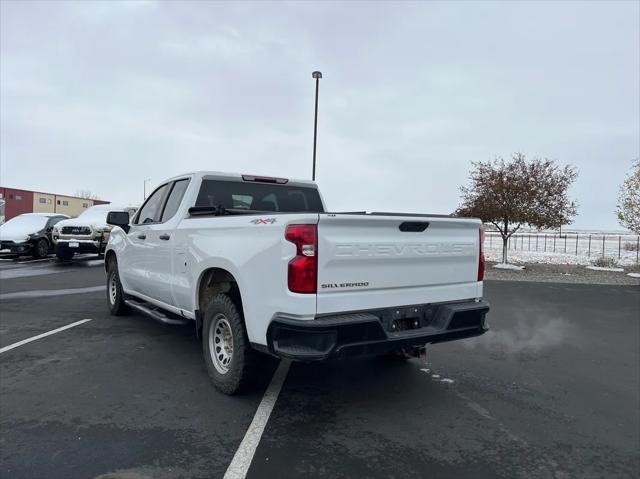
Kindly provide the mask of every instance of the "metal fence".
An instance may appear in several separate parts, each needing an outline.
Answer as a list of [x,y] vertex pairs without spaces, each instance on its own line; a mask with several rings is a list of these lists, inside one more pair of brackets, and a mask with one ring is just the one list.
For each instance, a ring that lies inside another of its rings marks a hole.
[[[600,257],[610,257],[620,259],[624,257],[640,262],[640,235],[617,235],[595,234],[565,233],[561,234],[555,233],[516,233],[508,241],[508,249],[515,251],[545,252],[587,256],[595,258]],[[501,235],[494,231],[486,231],[485,240],[485,248],[501,250],[503,244]]]

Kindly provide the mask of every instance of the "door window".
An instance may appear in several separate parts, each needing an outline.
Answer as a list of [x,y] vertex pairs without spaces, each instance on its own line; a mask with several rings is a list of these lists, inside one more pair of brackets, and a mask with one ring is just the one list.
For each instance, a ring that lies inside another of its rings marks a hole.
[[175,181],[173,185],[163,212],[161,222],[164,222],[173,217],[176,213],[181,203],[183,197],[187,188],[189,180],[187,179]]
[[159,222],[162,211],[162,207],[164,203],[164,200],[168,185],[166,184],[160,187],[149,197],[144,205],[143,205],[137,218],[135,224],[146,224]]

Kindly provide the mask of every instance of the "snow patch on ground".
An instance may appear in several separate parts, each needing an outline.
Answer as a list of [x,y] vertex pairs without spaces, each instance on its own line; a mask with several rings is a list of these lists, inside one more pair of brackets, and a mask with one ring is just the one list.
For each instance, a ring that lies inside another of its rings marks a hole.
[[493,267],[499,269],[512,270],[516,270],[520,271],[526,268],[523,266],[505,263],[499,263],[494,265],[493,266]]
[[587,269],[598,271],[618,272],[624,272],[624,268],[606,267],[590,266],[586,266],[586,270]]
[[[529,247],[528,239],[523,243],[520,238],[508,248],[508,260],[517,263],[536,263],[557,264],[590,265],[593,260],[603,256],[603,251],[601,238],[598,242],[594,236],[591,246],[589,246],[588,237],[580,237],[576,256],[575,239],[570,237],[565,253],[564,240],[557,239],[555,249],[549,237],[545,246],[543,238],[539,238],[536,252],[535,238]],[[626,266],[637,264],[637,252],[624,248],[629,243],[636,243],[637,235],[623,240],[619,245],[618,236],[607,237],[604,252],[604,256],[615,258],[619,265]],[[502,242],[495,237],[490,240],[485,237],[484,248],[485,258],[489,261],[502,262]]]
[[628,273],[627,275],[634,278],[640,278],[640,273]]

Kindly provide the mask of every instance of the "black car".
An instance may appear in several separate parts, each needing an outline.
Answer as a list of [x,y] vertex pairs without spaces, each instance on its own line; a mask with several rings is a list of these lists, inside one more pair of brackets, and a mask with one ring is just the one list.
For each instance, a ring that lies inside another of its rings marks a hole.
[[0,250],[4,251],[9,250],[12,254],[23,255],[30,255],[36,258],[42,258],[48,255],[53,249],[53,243],[51,235],[54,225],[60,221],[68,218],[68,216],[54,213],[27,213],[15,217],[0,226]]

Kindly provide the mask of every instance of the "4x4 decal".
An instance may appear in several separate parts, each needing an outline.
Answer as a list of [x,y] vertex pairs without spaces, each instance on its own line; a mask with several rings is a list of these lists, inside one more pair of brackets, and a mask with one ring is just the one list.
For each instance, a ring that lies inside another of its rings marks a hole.
[[265,224],[273,224],[276,222],[276,218],[260,218],[252,220],[250,222],[256,225]]

